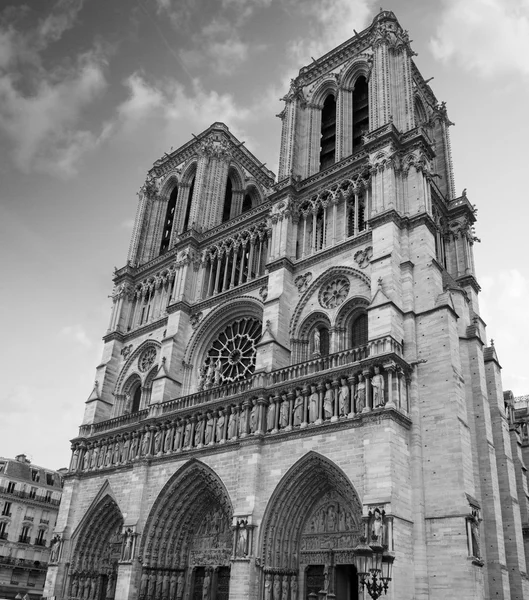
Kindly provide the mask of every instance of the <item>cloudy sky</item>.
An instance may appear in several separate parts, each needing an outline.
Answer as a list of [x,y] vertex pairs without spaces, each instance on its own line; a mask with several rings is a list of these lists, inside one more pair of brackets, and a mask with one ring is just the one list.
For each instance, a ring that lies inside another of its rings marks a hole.
[[[2,340],[0,455],[11,456],[25,451],[36,463],[56,469],[69,463],[69,439],[75,437],[101,356],[103,335],[108,327],[112,269],[125,263],[139,189],[151,164],[166,151],[179,146],[215,121],[224,121],[255,155],[276,173],[279,149],[281,97],[299,68],[367,26],[381,6],[369,0],[111,0],[3,0],[0,4],[0,260],[3,284],[0,299],[0,333]],[[467,188],[469,199],[478,205],[476,263],[482,289],[481,308],[502,363],[504,387],[519,395],[529,393],[529,374],[523,340],[529,337],[529,286],[526,189],[529,88],[529,0],[387,0],[382,8],[393,10],[412,39],[418,67],[449,110],[457,191]]]

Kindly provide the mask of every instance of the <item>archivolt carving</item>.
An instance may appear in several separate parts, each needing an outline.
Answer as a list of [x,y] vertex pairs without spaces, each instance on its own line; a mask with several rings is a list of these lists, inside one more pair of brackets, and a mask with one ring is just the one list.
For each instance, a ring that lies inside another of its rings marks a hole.
[[121,370],[117,380],[114,393],[117,394],[124,392],[122,388],[125,378],[129,379],[128,378],[131,374],[130,369],[136,359],[146,350],[150,347],[154,348],[156,352],[161,348],[161,344],[154,340],[147,340],[139,346],[136,349],[129,357]]
[[370,280],[368,276],[361,272],[353,268],[344,266],[338,266],[330,268],[317,278],[308,288],[300,300],[295,310],[291,320],[289,332],[291,337],[298,337],[297,333],[301,316],[306,305],[317,289],[341,275],[357,278],[361,283],[360,290],[352,290],[363,292],[365,295],[370,297]]
[[342,508],[347,507],[348,524],[343,526],[342,530],[353,530],[361,520],[362,506],[354,487],[341,469],[328,459],[314,452],[310,452],[291,468],[278,485],[271,497],[264,515],[260,546],[262,562],[265,568],[298,569],[301,548],[300,540],[308,519],[322,499],[329,494],[329,502],[334,497]]
[[231,552],[232,535],[230,526],[233,513],[232,505],[227,490],[217,475],[206,465],[196,460],[191,460],[180,469],[166,484],[158,496],[150,512],[142,538],[139,557],[144,567],[171,568],[185,567],[189,561],[204,564],[201,553],[213,552],[219,564],[228,563]]
[[347,64],[341,71],[340,76],[341,87],[349,89],[353,89],[357,79],[361,76],[363,76],[369,79],[371,68],[370,60],[371,62],[373,57],[369,54],[364,53],[364,54],[358,56]]

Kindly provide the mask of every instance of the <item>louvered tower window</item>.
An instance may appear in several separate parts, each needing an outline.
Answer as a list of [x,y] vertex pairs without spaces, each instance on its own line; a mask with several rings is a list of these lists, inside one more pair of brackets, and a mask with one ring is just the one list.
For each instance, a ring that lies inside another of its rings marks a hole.
[[244,213],[248,211],[252,208],[252,200],[250,194],[245,194],[242,206],[242,213]]
[[369,114],[368,91],[368,86],[366,78],[361,76],[356,81],[353,93],[353,152],[362,145],[362,137],[369,129]]
[[231,208],[232,200],[232,182],[230,177],[228,177],[226,186],[226,190],[225,194],[223,211],[222,218],[222,223],[230,219]]
[[182,231],[183,233],[189,229],[189,221],[191,209],[192,201],[194,190],[195,181],[195,177],[193,177],[190,187],[189,192],[187,203],[185,216]]
[[325,100],[322,111],[321,141],[320,158],[320,170],[323,170],[335,163],[336,141],[336,103],[334,95],[330,94]]
[[160,255],[167,251],[169,247],[173,223],[174,221],[175,212],[178,189],[176,185],[170,196],[167,207],[160,249]]

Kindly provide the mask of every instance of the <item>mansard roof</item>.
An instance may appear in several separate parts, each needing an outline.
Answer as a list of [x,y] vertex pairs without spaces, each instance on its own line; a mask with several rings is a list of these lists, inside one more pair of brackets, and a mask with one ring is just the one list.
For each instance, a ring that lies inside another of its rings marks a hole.
[[226,151],[230,153],[234,160],[238,163],[257,181],[266,188],[270,188],[275,182],[275,174],[253,155],[230,131],[226,124],[219,122],[215,122],[206,130],[195,136],[188,142],[169,154],[165,153],[163,157],[155,161],[150,172],[154,176],[159,177],[181,166],[192,157],[201,153],[208,142],[220,142]]

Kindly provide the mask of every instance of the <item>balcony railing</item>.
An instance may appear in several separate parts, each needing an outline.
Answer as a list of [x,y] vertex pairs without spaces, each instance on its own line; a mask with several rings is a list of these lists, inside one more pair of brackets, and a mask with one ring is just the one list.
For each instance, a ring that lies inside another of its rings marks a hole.
[[23,519],[23,520],[32,522],[34,521],[34,517],[32,516],[25,515]]
[[0,494],[8,494],[16,496],[23,499],[28,499],[36,502],[50,504],[54,506],[58,506],[60,504],[60,500],[51,498],[47,498],[44,496],[35,495],[30,492],[26,492],[21,490],[8,491],[7,487],[0,486]]
[[9,539],[8,538],[8,533],[6,532],[0,532],[0,539],[5,540]]
[[402,346],[393,340],[379,340],[375,343],[386,352],[371,354],[372,345],[353,349],[287,367],[268,373],[258,373],[247,379],[228,385],[218,386],[160,404],[153,404],[148,411],[142,411],[145,419],[117,432],[116,427],[122,427],[127,421],[123,418],[113,419],[84,429],[87,440],[74,442],[71,470],[89,471],[129,464],[137,459],[198,449],[208,446],[233,442],[251,435],[265,436],[334,425],[346,424],[349,419],[362,420],[365,412],[391,410],[392,417],[409,427],[407,381],[411,368],[401,357]]
[[41,517],[40,522],[42,524],[49,524],[49,520],[45,519],[42,519]]
[[38,540],[36,539],[34,543],[34,545],[44,547],[46,546],[46,540]]
[[33,569],[46,571],[48,563],[35,560],[37,561],[27,559],[11,557],[11,556],[0,556],[0,565],[11,565],[17,567],[28,569]]
[[30,542],[30,538],[31,537],[27,536],[20,535],[18,541],[20,542],[18,543],[22,543],[29,544]]

